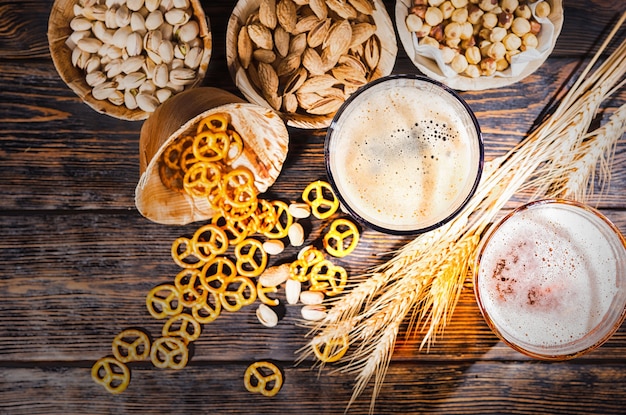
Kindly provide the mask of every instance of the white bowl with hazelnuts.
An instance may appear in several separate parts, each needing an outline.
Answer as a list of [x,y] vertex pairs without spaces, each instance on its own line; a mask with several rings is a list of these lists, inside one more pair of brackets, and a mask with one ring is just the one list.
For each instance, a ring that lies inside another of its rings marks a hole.
[[551,53],[562,28],[563,20],[562,0],[396,0],[396,26],[402,44],[410,59],[422,73],[457,90],[481,90],[506,86],[515,83],[536,71]]

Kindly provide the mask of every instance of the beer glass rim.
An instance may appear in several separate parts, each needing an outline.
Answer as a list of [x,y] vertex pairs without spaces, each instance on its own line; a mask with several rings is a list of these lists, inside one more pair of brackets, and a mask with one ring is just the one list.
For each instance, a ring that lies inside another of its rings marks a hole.
[[[430,78],[414,74],[391,74],[369,82],[347,98],[335,114],[326,132],[324,150],[324,158],[328,180],[343,209],[347,211],[350,216],[368,228],[384,233],[395,235],[413,235],[427,232],[440,227],[455,218],[469,202],[475,193],[481,178],[484,166],[484,146],[482,134],[478,121],[472,109],[457,92],[440,82]],[[332,138],[337,129],[337,124],[350,105],[354,101],[365,92],[384,82],[403,79],[412,80],[432,84],[460,104],[476,132],[476,136],[472,138],[475,142],[478,151],[477,160],[477,166],[473,183],[458,206],[445,217],[438,221],[429,225],[412,229],[402,229],[388,228],[371,222],[360,215],[338,188],[330,162]]]
[[[607,217],[598,210],[584,203],[569,199],[555,198],[547,198],[526,203],[514,209],[495,223],[491,227],[482,238],[475,255],[473,267],[473,288],[476,301],[484,320],[495,335],[511,348],[529,357],[541,360],[558,361],[573,359],[596,349],[606,342],[620,327],[626,318],[626,276],[623,272],[626,261],[626,239],[617,226]],[[545,351],[530,350],[531,348],[506,336],[503,329],[499,329],[484,305],[480,290],[480,267],[482,259],[491,239],[503,225],[513,217],[532,209],[544,207],[549,205],[558,205],[567,206],[582,213],[589,214],[596,219],[598,224],[606,227],[600,231],[606,231],[607,237],[615,236],[618,245],[622,248],[621,255],[616,258],[617,265],[616,276],[617,282],[621,287],[613,298],[610,307],[599,323],[582,337],[573,341],[556,346],[544,347]],[[621,274],[619,265],[620,261],[622,265]],[[593,341],[589,342],[590,337]]]

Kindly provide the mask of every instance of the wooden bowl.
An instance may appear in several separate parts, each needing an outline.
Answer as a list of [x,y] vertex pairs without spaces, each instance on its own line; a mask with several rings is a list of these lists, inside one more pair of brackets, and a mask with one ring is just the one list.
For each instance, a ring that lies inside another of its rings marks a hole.
[[240,135],[244,143],[244,152],[230,165],[234,167],[245,166],[255,174],[255,185],[259,192],[264,192],[272,185],[279,175],[288,151],[289,136],[283,120],[275,111],[249,103],[226,91],[211,87],[198,87],[181,93],[164,102],[142,125],[139,145],[140,177],[135,194],[136,207],[143,216],[157,223],[182,225],[212,218],[215,212],[205,198],[193,197],[183,192],[174,191],[163,184],[159,172],[159,159],[166,148],[179,138],[194,134],[199,120],[216,113],[228,113],[233,127]]
[[[543,26],[541,31],[537,36],[539,43],[535,50],[523,52],[514,57],[510,66],[505,71],[498,71],[492,76],[481,76],[474,78],[456,73],[447,65],[440,60],[442,56],[434,47],[419,45],[417,38],[414,33],[409,32],[405,23],[412,0],[397,0],[395,13],[398,35],[407,54],[416,67],[425,75],[439,81],[456,90],[482,90],[507,86],[516,83],[536,71],[545,61],[553,50],[562,27],[564,17],[563,13],[562,0],[546,0],[551,6],[551,14],[546,18],[540,19]],[[536,3],[529,4],[534,11]]]
[[[74,17],[73,9],[79,0],[55,0],[49,18],[48,30],[47,34],[51,56],[58,73],[67,85],[88,105],[96,111],[116,118],[133,121],[146,119],[151,113],[138,108],[130,109],[125,104],[117,105],[107,100],[97,100],[92,93],[92,87],[87,84],[85,71],[76,67],[72,63],[72,51],[68,45],[68,39],[74,31],[70,26],[70,22]],[[212,49],[212,37],[209,22],[199,0],[190,0],[192,12],[192,19],[195,19],[199,27],[199,37],[203,46],[200,64],[197,69],[196,76],[192,83],[185,86],[185,90],[197,86],[204,78],[210,60]],[[142,54],[146,54],[145,49]],[[178,92],[174,91],[172,95]]]
[[[296,112],[286,111],[284,106],[277,108],[277,104],[272,105],[266,95],[260,90],[258,78],[255,73],[245,69],[242,65],[238,51],[238,37],[242,27],[254,20],[259,20],[254,16],[259,12],[259,7],[264,0],[239,0],[232,13],[227,27],[226,44],[227,62],[232,79],[243,94],[249,101],[265,107],[277,110],[286,121],[289,126],[306,129],[327,128],[331,122],[336,109],[324,114],[313,114],[305,112],[300,106]],[[366,77],[368,82],[390,74],[394,66],[397,53],[397,43],[393,25],[384,5],[381,0],[357,0],[374,6],[371,16],[376,27],[375,35],[378,39],[380,58],[377,65]],[[312,11],[309,5],[297,6],[301,2],[297,0],[292,4],[296,4],[298,16],[310,15]],[[284,102],[284,89],[289,76],[279,77],[278,97]],[[353,86],[344,89],[344,93],[341,102],[357,89]],[[313,48],[321,55],[321,45]],[[328,15],[338,20],[331,10]],[[275,60],[272,65],[275,69],[278,65]],[[291,31],[290,36],[294,37],[295,33]],[[327,70],[325,74],[330,74],[331,70]],[[348,2],[334,2],[349,4]],[[311,75],[307,70],[307,77]],[[274,52],[278,52],[274,46]],[[277,58],[281,55],[276,53]],[[291,2],[293,0],[282,0]]]

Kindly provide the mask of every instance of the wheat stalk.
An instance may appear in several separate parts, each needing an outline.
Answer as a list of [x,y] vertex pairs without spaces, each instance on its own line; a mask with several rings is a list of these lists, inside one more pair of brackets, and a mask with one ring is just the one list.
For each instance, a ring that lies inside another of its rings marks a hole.
[[596,71],[592,72],[592,68],[626,18],[625,13],[551,116],[508,153],[488,163],[474,196],[457,217],[437,230],[416,237],[388,261],[375,269],[370,278],[359,284],[348,294],[336,300],[327,318],[313,328],[314,337],[309,344],[315,344],[340,329],[349,334],[353,351],[344,357],[344,366],[339,370],[349,373],[357,373],[353,394],[348,404],[348,409],[373,377],[374,381],[370,411],[374,410],[374,403],[385,376],[401,325],[411,316],[409,331],[424,331],[421,347],[429,347],[448,322],[456,305],[470,262],[474,255],[479,238],[511,197],[527,183],[537,188],[535,195],[547,194],[555,189],[569,194],[565,184],[584,183],[589,179],[590,169],[562,169],[576,160],[587,165],[593,162],[591,155],[610,154],[610,143],[601,151],[587,152],[593,141],[616,142],[623,133],[622,112],[593,138],[586,132],[602,102],[622,86],[625,71],[626,41],[622,43]]

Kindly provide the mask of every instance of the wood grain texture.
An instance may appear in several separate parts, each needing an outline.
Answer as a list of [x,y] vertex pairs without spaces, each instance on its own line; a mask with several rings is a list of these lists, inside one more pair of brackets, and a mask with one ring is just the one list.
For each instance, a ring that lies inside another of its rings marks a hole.
[[[258,324],[253,304],[236,313],[223,313],[215,322],[203,325],[201,337],[193,344],[189,366],[179,371],[155,369],[149,362],[131,363],[132,379],[128,391],[114,397],[90,379],[90,369],[96,359],[111,354],[111,340],[124,328],[137,327],[158,338],[164,322],[150,317],[144,302],[147,292],[157,284],[171,282],[179,269],[171,259],[170,245],[177,236],[191,235],[199,225],[161,226],[142,217],[134,207],[134,192],[139,176],[138,142],[141,122],[124,121],[101,115],[84,105],[59,77],[51,60],[45,33],[53,0],[0,1],[0,261],[0,415],[201,413],[222,414],[343,414],[356,379],[332,364],[321,369],[309,358],[297,366],[298,351],[306,344],[308,329],[300,320],[299,306],[288,306],[277,327],[270,329]],[[420,349],[421,334],[401,332],[374,414],[588,414],[623,414],[626,403],[626,324],[601,348],[571,362],[551,363],[532,360],[512,350],[492,333],[479,312],[469,275],[453,318],[442,336],[428,351]],[[554,53],[537,72],[515,85],[499,89],[460,93],[477,115],[483,134],[487,159],[502,155],[527,135],[567,89],[618,15],[625,11],[623,3],[600,0],[566,0],[565,23]],[[296,200],[310,180],[325,178],[323,151],[326,130],[289,129],[289,151],[280,177],[266,197]],[[228,72],[225,47],[227,22],[235,0],[201,1],[212,26],[213,52],[203,86],[220,87],[241,97]],[[358,250],[340,261],[354,278],[389,258],[412,237],[395,237],[364,229]],[[592,200],[622,231],[626,233],[626,141],[621,139],[616,150],[611,186],[604,196]],[[242,378],[246,365],[261,359],[275,360],[284,372],[285,383],[280,393],[271,400],[245,391]],[[626,89],[621,88],[603,107],[598,123],[626,101]],[[393,73],[417,72],[400,45]],[[371,384],[347,413],[366,414],[370,408]],[[323,222],[310,221],[307,243],[319,243]],[[530,194],[517,194],[502,214],[526,200]],[[291,247],[274,262],[294,258],[298,249]],[[394,21],[394,1],[383,2]]]

